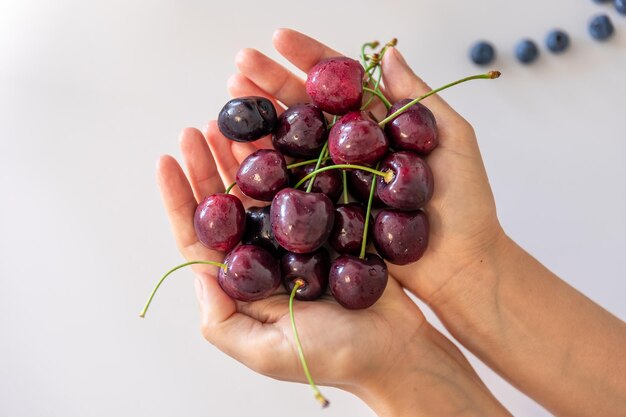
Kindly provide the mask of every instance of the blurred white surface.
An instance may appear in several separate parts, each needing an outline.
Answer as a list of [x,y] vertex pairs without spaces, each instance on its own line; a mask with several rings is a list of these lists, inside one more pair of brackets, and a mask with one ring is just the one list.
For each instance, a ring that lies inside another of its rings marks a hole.
[[[334,405],[321,413],[307,386],[278,382],[256,375],[206,343],[200,335],[190,272],[181,272],[164,286],[147,321],[136,316],[155,280],[167,268],[180,262],[155,186],[153,164],[160,153],[178,154],[176,137],[183,126],[203,126],[228,99],[224,82],[234,70],[233,57],[241,47],[255,47],[279,60],[271,45],[271,33],[277,27],[291,27],[309,34],[356,58],[363,41],[396,37],[408,61],[433,87],[478,71],[467,59],[468,44],[479,38],[491,39],[499,50],[496,66],[505,74],[498,82],[468,84],[444,93],[444,97],[474,124],[506,231],[561,277],[621,318],[626,317],[626,263],[626,138],[622,116],[626,91],[626,19],[588,0],[505,2],[494,0],[455,2],[424,0],[287,2],[123,1],[5,1],[0,4],[0,190],[0,416],[239,416],[340,416],[373,415],[358,399],[332,389],[326,390]],[[559,58],[544,51],[535,66],[523,67],[514,62],[511,50],[516,40],[527,35],[541,42],[552,27],[563,27],[572,36],[572,49]],[[547,412],[472,359],[492,391],[517,416],[547,416]],[[614,20],[617,36],[606,44],[595,44],[586,33],[586,22],[592,14],[606,10]]]

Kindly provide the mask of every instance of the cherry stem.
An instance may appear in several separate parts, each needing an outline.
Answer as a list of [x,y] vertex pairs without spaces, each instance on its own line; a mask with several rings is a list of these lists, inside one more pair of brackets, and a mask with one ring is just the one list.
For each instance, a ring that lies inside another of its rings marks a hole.
[[229,194],[230,192],[234,187],[234,186],[238,183],[234,182],[228,186],[225,191],[225,194]]
[[502,74],[498,71],[491,71],[487,73],[471,76],[458,80],[431,91],[419,97],[408,103],[399,109],[395,112],[379,122],[379,126],[382,128],[389,122],[399,115],[403,113],[409,108],[420,101],[426,98],[439,92],[461,83],[472,80],[483,79],[494,79],[498,78]]
[[289,314],[299,358],[308,382],[313,390],[316,398],[322,405],[323,407],[327,407],[330,403],[322,394],[311,377],[301,344],[296,325],[295,320],[293,306],[293,302],[296,294],[299,288],[305,285],[305,282],[301,279],[296,279],[294,283],[295,284],[291,292],[289,300]]
[[349,202],[348,194],[347,181],[347,171],[342,169],[343,192],[343,198],[344,204],[348,204]]
[[190,265],[199,264],[204,264],[216,266],[226,270],[227,266],[222,263],[211,261],[191,261],[179,265],[173,268],[166,273],[158,282],[154,288],[140,314],[140,317],[144,317],[157,291],[166,278],[171,274],[177,270]]
[[365,49],[369,47],[370,49],[374,49],[379,46],[379,42],[377,41],[371,41],[373,42],[364,43],[361,48],[361,58],[363,66],[366,67],[367,55],[366,57]]
[[[312,164],[317,162],[318,159],[316,158],[317,159],[313,159],[296,163],[288,165],[287,164],[287,169],[291,169],[290,170],[298,167]],[[322,159],[322,163],[323,162],[330,159],[330,157],[325,157]]]
[[[382,92],[376,89],[372,89],[367,87],[363,87],[363,90],[372,94],[379,98],[384,104],[387,109],[389,109],[392,105]],[[369,104],[370,100],[362,107],[362,109],[366,108]]]
[[[372,181],[368,203],[366,211],[364,228],[362,240],[361,245],[361,249],[359,257],[360,259],[364,259],[366,250],[369,225],[369,220],[374,197],[377,183],[377,179],[374,174]],[[380,162],[376,166],[377,170],[379,168]]]
[[320,167],[322,160],[325,156],[326,151],[328,148],[328,139],[323,146],[316,164],[315,169],[313,172],[315,173],[312,177],[312,178],[307,187],[306,192],[311,192],[312,187],[315,180],[316,172]]
[[393,179],[395,175],[392,170],[389,170],[384,172],[368,167],[358,165],[348,164],[338,164],[320,168],[308,174],[299,181],[293,188],[298,188],[309,179],[319,173],[334,169],[355,169],[365,171],[382,177],[385,182],[388,183]]

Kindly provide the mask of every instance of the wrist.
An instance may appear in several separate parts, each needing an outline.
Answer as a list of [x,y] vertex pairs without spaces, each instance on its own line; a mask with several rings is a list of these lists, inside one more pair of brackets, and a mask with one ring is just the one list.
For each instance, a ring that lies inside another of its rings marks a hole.
[[489,416],[509,415],[484,385],[463,356],[453,344],[426,322],[392,366],[387,369],[384,375],[377,375],[347,389],[366,403],[379,417],[392,416],[418,417],[423,416]]

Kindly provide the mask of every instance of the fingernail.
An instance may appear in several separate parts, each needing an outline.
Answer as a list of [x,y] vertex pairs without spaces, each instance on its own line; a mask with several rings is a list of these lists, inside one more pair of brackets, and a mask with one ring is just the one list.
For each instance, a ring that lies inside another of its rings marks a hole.
[[203,304],[206,299],[204,285],[200,276],[196,276],[195,278],[194,285],[196,292],[197,299],[199,304]]

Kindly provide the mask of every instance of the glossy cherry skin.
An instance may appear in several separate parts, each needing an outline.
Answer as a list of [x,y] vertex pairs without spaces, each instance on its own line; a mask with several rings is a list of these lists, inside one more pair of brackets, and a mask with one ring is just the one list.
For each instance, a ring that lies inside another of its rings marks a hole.
[[194,216],[194,228],[199,241],[204,245],[211,249],[225,252],[230,250],[238,244],[244,232],[246,219],[245,212],[243,205],[237,197],[227,194],[219,193],[208,196],[197,206]]
[[326,119],[322,111],[317,107],[311,104],[298,104],[290,107],[278,117],[277,125],[272,136],[272,140],[274,147],[282,153],[296,158],[301,157],[306,158],[318,156],[327,138],[328,129]]
[[379,169],[384,172],[391,169],[394,173],[394,178],[387,184],[382,177],[378,177],[378,184],[379,196],[384,203],[391,207],[409,211],[416,210],[422,207],[429,201],[432,196],[434,188],[434,182],[432,173],[425,160],[412,152],[404,151],[389,154],[382,162]]
[[366,208],[359,203],[338,204],[335,209],[335,218],[334,225],[328,240],[329,244],[340,254],[347,254],[358,255],[360,251],[363,237],[365,222]]
[[237,185],[244,195],[254,199],[264,201],[271,201],[278,191],[289,185],[289,176],[286,161],[280,152],[270,149],[262,149],[254,152],[244,159],[239,168],[236,175],[236,179]]
[[383,157],[388,152],[388,141],[383,131],[378,125],[376,121],[371,118],[367,112],[355,111],[347,114],[337,121],[337,122],[331,129],[329,133],[329,150],[332,160],[337,164],[353,164],[370,166]]
[[242,301],[253,301],[269,297],[279,287],[281,280],[281,273],[279,263],[270,253],[259,247],[252,245],[239,245],[225,256],[226,270],[220,268],[218,275],[218,282],[222,289],[232,298]]
[[[335,169],[322,172],[317,174],[313,185],[311,189],[312,192],[326,194],[332,201],[336,201],[343,189],[342,180],[340,170]],[[314,171],[315,164],[312,164],[295,168],[291,170],[291,184],[294,185],[308,174]],[[298,188],[306,190],[310,181],[309,179]],[[327,164],[322,164],[321,166],[327,166]]]
[[419,260],[423,255],[428,246],[429,236],[429,223],[426,214],[420,210],[410,212],[393,209],[383,209],[378,213],[374,222],[373,233],[373,238],[374,244],[379,254],[388,262],[398,265],[405,265]]
[[355,256],[349,255],[341,255],[332,262],[329,277],[329,287],[334,298],[344,307],[350,309],[364,309],[369,307],[375,303],[382,295],[387,284],[388,278],[388,274],[386,265],[382,258],[375,254],[367,253],[364,260]]
[[[351,195],[360,202],[366,206],[368,202],[371,189],[373,174],[360,170],[347,170],[347,176],[348,188]],[[379,196],[378,186],[375,190],[373,200],[372,206],[377,208],[385,206]]]
[[327,239],[331,232],[334,220],[334,210],[332,202],[324,193],[309,193],[291,188],[287,188],[278,192],[272,202],[270,211],[272,231],[278,243],[284,248],[291,252],[298,253],[308,253],[319,249]]
[[[404,150],[413,151],[421,155],[427,155],[438,146],[439,142],[436,120],[432,112],[425,106],[418,102],[410,107],[403,113],[396,117],[385,125],[385,132],[392,148],[397,151]],[[411,101],[411,99],[403,99],[393,104],[386,115],[389,116]]]
[[299,300],[310,301],[317,299],[325,292],[328,284],[328,276],[330,268],[330,258],[327,250],[322,247],[315,252],[304,254],[298,254],[290,252],[285,253],[281,259],[281,267],[283,284],[288,293],[291,293],[297,279],[304,281],[304,286],[300,287],[296,292],[295,298]]
[[308,73],[305,85],[306,91],[313,103],[326,112],[335,115],[342,115],[352,110],[356,110],[360,108],[363,95],[363,85],[364,69],[358,61],[345,57],[335,57],[323,60],[317,63]]
[[270,213],[270,205],[263,207],[249,207],[246,211],[246,217],[245,230],[241,240],[243,244],[252,244],[264,248],[275,256],[279,258],[283,251],[283,249],[275,239],[271,230]]
[[248,142],[257,140],[271,133],[275,126],[277,121],[277,114],[272,102],[263,97],[250,96],[246,97],[235,98],[227,102],[218,115],[218,127],[221,133],[226,137],[232,140],[240,142]]

